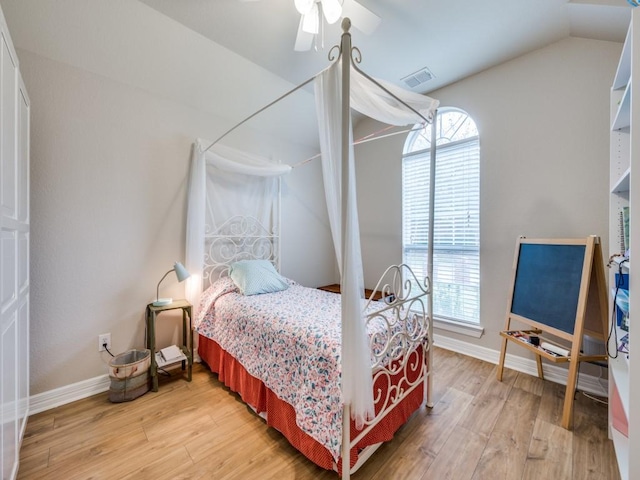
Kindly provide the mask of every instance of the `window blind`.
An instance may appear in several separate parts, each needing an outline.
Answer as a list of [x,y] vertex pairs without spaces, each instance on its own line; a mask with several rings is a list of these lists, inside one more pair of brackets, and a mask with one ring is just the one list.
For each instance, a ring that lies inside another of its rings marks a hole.
[[[479,142],[477,136],[464,140],[436,146],[436,161],[434,220],[433,301],[434,315],[441,318],[479,323],[480,312],[479,217]],[[428,243],[430,155],[429,149],[416,153],[405,154],[403,161],[403,259],[414,271],[419,279],[427,276],[427,251]]]

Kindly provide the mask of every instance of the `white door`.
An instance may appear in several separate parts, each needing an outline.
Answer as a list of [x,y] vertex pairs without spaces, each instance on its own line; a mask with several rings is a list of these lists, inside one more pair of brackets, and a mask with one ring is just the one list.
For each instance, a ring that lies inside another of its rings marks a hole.
[[0,239],[0,439],[2,449],[0,460],[1,479],[15,479],[18,466],[20,440],[24,432],[28,410],[29,389],[28,384],[29,276],[29,101],[19,73],[17,58],[10,39],[4,18],[0,11]]

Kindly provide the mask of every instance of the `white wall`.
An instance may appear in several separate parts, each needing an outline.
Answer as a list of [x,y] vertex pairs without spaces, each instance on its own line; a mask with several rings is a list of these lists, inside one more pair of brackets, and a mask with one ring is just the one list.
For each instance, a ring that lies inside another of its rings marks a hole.
[[[499,351],[499,331],[503,329],[516,239],[520,235],[531,237],[580,237],[594,234],[602,237],[604,255],[608,257],[608,206],[609,92],[622,44],[574,38],[568,38],[429,94],[441,101],[441,106],[454,106],[466,110],[476,122],[479,130],[481,151],[481,322],[486,332],[481,339],[457,338]],[[366,283],[371,286],[375,281],[380,267],[401,260],[401,155],[406,134],[361,145],[356,151],[359,201]],[[356,139],[381,127],[370,121],[359,125]],[[526,355],[525,349],[510,349],[509,353]],[[457,336],[446,332],[437,332],[444,335]]]
[[[97,334],[111,332],[113,352],[144,346],[144,306],[155,297],[156,283],[175,261],[184,259],[186,193],[191,143],[197,137],[214,138],[234,124],[239,114],[246,115],[292,86],[139,3],[126,1],[23,1],[1,0],[12,32],[16,32],[18,53],[33,106],[32,121],[32,214],[31,393],[38,394],[106,374],[109,355],[97,351]],[[335,281],[331,243],[322,192],[318,162],[296,168],[283,184],[283,274],[312,286]],[[259,120],[229,141],[286,163],[295,164],[316,152],[312,147],[280,138],[277,122]],[[159,321],[158,344],[175,343],[178,333],[177,315],[164,314]],[[170,275],[163,283],[162,291],[166,296],[183,297],[183,285]],[[230,65],[233,70],[225,74],[218,63]],[[256,82],[263,88],[252,90]],[[195,93],[202,95],[201,106]],[[254,91],[250,98],[243,92]]]
[[[143,306],[153,298],[156,282],[175,260],[183,258],[186,185],[190,144],[195,136],[214,138],[234,123],[290,88],[287,83],[137,2],[122,0],[0,0],[15,42],[32,104],[32,394],[36,394],[105,374],[108,357],[97,353],[97,334],[111,331],[115,352],[143,344]],[[568,39],[432,93],[443,104],[464,108],[476,119],[481,135],[482,173],[482,321],[486,334],[477,344],[497,349],[499,331],[502,327],[516,236],[580,236],[594,233],[606,237],[607,225],[608,91],[621,45],[580,39]],[[400,163],[387,164],[389,158],[399,159],[404,139],[397,137],[357,148],[359,193],[367,283],[384,267],[401,259]],[[323,204],[319,165],[311,163],[296,170],[284,185],[283,226],[283,273],[311,286],[334,281],[335,268]],[[301,123],[304,115],[293,116],[285,110],[276,122],[267,117],[231,140],[292,164],[315,152],[304,133],[316,130]],[[167,321],[158,341],[168,344],[176,333],[176,322]],[[182,296],[182,286],[168,279],[163,284],[166,295]],[[303,93],[297,110],[314,102]],[[284,132],[294,132],[295,144],[279,137]],[[377,127],[365,122],[356,137]],[[257,131],[269,128],[268,136]]]

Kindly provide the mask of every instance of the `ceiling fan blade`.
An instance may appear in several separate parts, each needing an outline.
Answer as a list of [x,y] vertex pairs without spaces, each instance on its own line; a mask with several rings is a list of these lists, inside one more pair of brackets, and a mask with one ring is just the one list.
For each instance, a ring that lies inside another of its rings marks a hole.
[[342,8],[341,4],[339,0],[321,0],[322,10],[325,18],[328,24],[332,24],[342,17]]
[[305,15],[311,12],[312,9],[315,3],[315,0],[294,0],[294,4],[297,10],[301,15]]
[[342,17],[349,17],[354,27],[366,34],[369,35],[373,33],[381,23],[381,18],[370,10],[359,3],[355,0],[344,0],[342,7]]
[[301,16],[298,29],[295,43],[294,48],[295,51],[307,51],[311,49],[315,34],[307,32],[303,29],[304,16]]
[[318,6],[318,4],[314,3],[310,11],[302,16],[301,21],[301,27],[304,32],[313,34],[317,34],[319,31],[319,26],[320,16]]

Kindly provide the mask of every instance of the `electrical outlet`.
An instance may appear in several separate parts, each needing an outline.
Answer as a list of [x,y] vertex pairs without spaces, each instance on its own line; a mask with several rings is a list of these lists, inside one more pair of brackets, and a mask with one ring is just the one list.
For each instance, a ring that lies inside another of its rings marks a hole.
[[105,346],[106,344],[106,349],[110,349],[111,347],[111,336],[110,332],[105,334],[100,334],[98,337],[98,351],[100,352],[105,350]]

